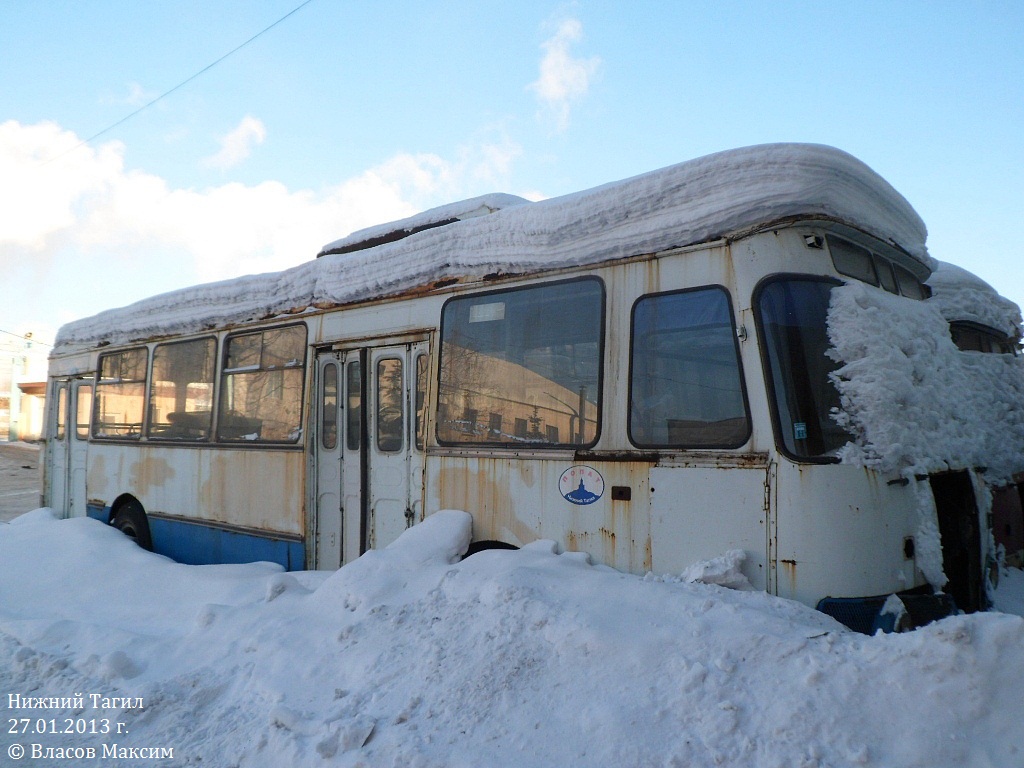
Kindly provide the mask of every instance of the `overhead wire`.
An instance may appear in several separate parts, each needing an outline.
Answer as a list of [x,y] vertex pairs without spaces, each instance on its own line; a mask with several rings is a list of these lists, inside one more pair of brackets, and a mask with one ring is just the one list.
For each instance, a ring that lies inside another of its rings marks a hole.
[[30,335],[20,334],[0,329],[0,333],[15,337],[27,341],[45,346],[51,346],[53,345],[39,340]]
[[72,147],[40,164],[44,166],[90,143],[139,114],[207,72],[281,23],[315,0],[306,0],[268,26],[205,67],[122,118],[108,126]]

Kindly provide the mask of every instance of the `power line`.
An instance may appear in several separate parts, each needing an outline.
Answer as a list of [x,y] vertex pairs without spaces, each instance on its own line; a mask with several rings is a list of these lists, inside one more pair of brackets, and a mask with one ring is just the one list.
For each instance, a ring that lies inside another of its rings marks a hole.
[[92,142],[96,139],[126,122],[133,117],[152,106],[205,73],[260,37],[312,2],[314,0],[306,0],[270,25],[202,69],[119,120],[65,151],[40,164],[44,166]]
[[7,331],[0,328],[0,333],[15,337],[17,338],[46,346],[52,347],[53,345],[39,340],[30,335],[25,335]]

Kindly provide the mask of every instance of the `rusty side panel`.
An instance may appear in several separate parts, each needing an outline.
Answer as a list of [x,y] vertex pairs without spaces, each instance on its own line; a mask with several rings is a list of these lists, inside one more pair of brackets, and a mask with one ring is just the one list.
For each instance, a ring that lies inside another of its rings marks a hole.
[[305,455],[300,451],[217,449],[183,449],[167,446],[142,445],[127,451],[119,445],[90,444],[88,485],[90,497],[107,505],[123,494],[130,494],[139,499],[146,511],[187,518],[202,519],[254,529],[299,535],[305,534]]
[[[587,462],[602,475],[605,490],[600,499],[589,505],[578,505],[565,500],[559,490],[559,478],[565,470],[581,464],[570,459],[526,460],[515,457],[460,457],[444,456],[428,461],[428,479],[440,508],[454,508],[469,511],[474,517],[474,540],[497,540],[521,546],[539,539],[554,539],[564,550],[587,552],[594,561],[626,571],[641,573],[651,570],[649,462]],[[629,499],[612,500],[612,486],[630,488]]]

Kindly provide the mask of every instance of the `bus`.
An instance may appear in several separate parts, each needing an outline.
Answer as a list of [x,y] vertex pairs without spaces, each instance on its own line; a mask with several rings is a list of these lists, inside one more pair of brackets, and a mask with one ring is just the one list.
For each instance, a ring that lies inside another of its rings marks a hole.
[[[583,192],[537,202],[499,193],[473,198],[349,235],[294,268],[177,290],[67,324],[58,333],[49,366],[44,503],[63,516],[89,516],[118,528],[142,546],[187,564],[272,561],[288,569],[338,569],[440,509],[464,509],[474,518],[471,553],[544,539],[625,572],[671,574],[730,553],[753,588],[809,604],[864,632],[886,623],[896,593],[904,622],[987,607],[998,553],[991,532],[992,494],[1011,486],[1024,449],[1019,315],[999,327],[1002,345],[985,354],[958,349],[927,284],[938,263],[927,251],[925,225],[909,203],[870,167],[840,150],[820,145],[772,144],[726,151]],[[1016,416],[991,404],[1015,404]]]

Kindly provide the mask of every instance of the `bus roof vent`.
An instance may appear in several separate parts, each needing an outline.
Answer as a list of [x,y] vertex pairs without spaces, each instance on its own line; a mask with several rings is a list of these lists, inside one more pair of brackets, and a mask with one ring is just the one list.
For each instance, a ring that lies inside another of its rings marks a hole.
[[529,203],[526,199],[510,194],[492,193],[428,210],[404,219],[375,226],[360,230],[323,247],[317,257],[332,254],[342,254],[369,249],[384,244],[397,241],[422,231],[444,226],[463,220],[487,215],[502,209]]

